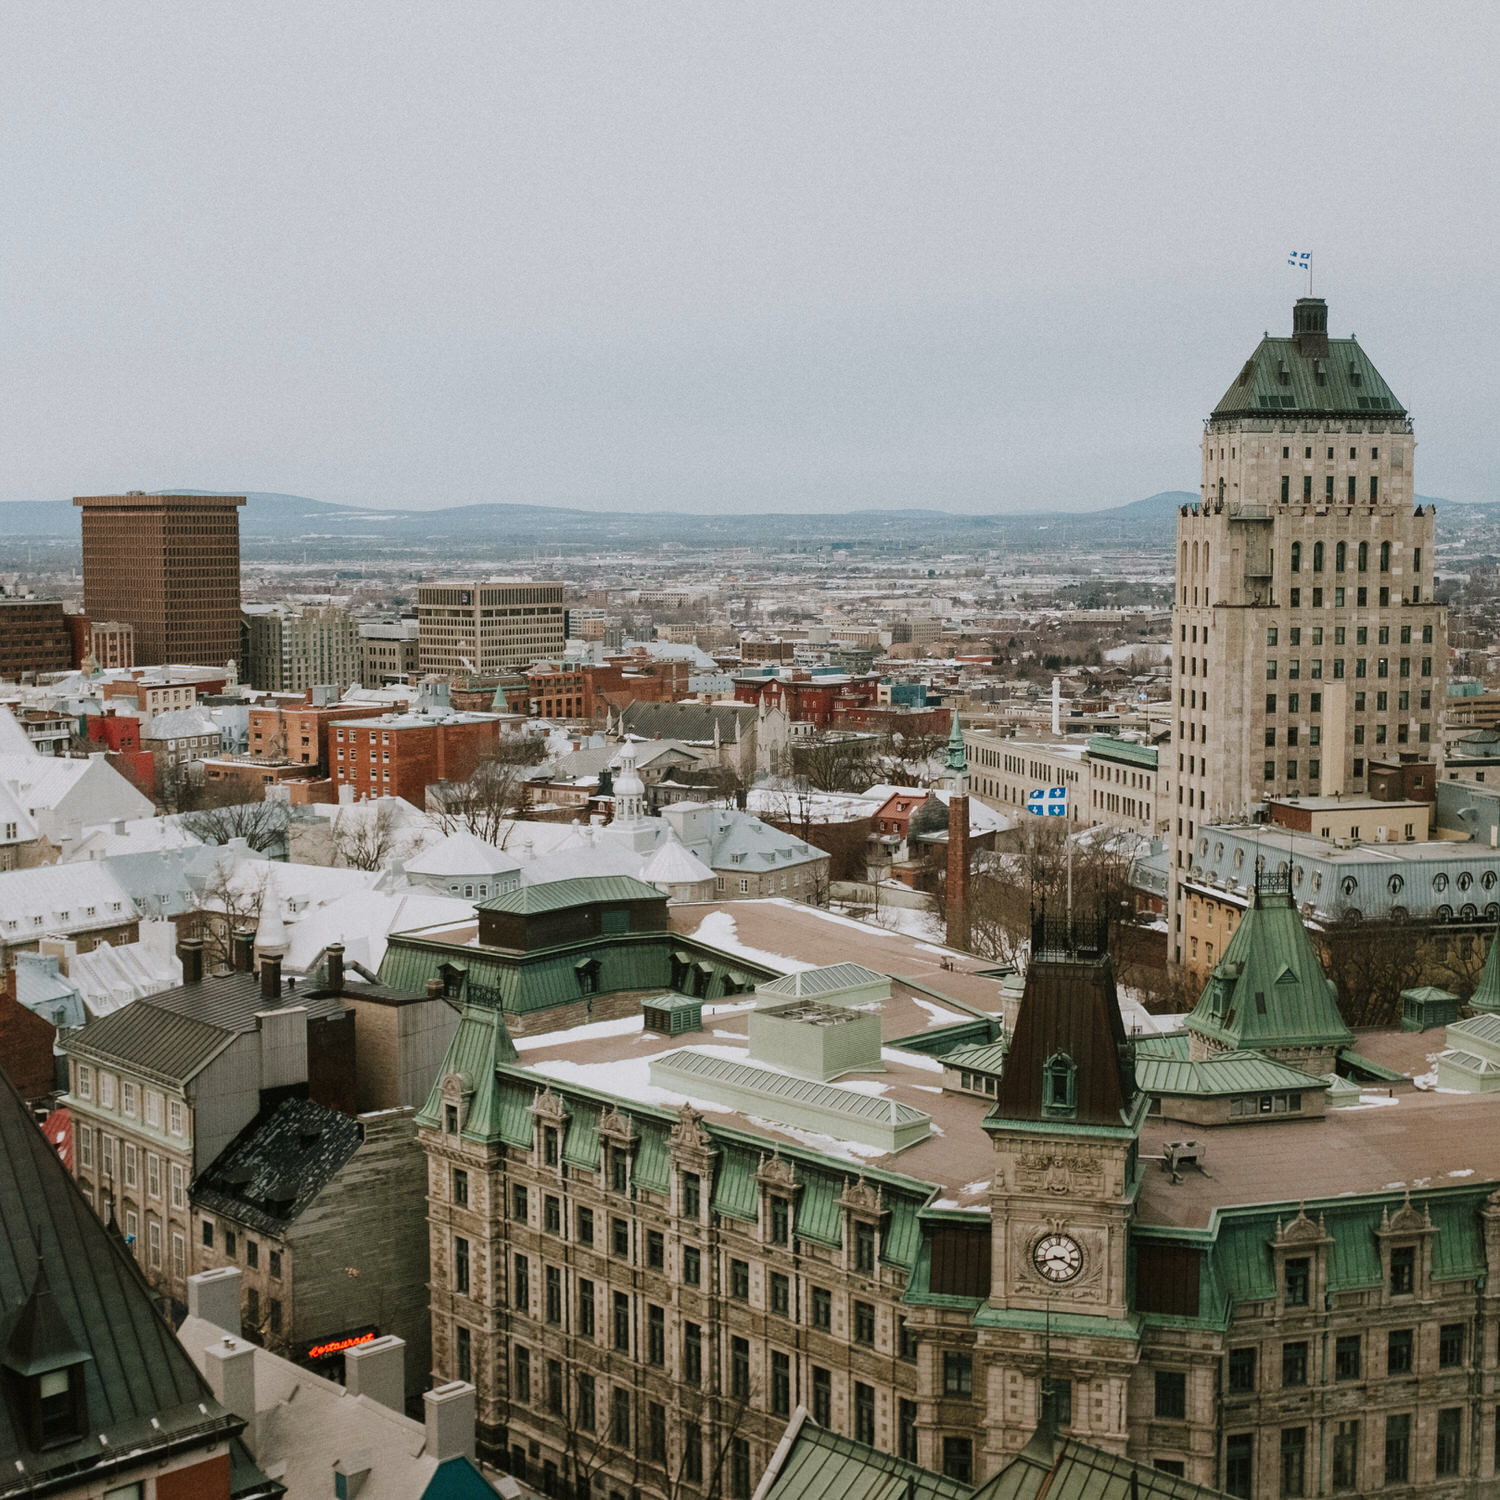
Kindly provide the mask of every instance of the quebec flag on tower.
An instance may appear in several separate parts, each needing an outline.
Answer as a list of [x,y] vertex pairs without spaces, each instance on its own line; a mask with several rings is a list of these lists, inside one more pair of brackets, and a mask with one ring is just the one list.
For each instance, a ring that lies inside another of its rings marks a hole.
[[1030,813],[1041,816],[1067,816],[1067,789],[1063,787],[1050,787],[1033,790],[1029,793],[1027,799],[1027,808]]

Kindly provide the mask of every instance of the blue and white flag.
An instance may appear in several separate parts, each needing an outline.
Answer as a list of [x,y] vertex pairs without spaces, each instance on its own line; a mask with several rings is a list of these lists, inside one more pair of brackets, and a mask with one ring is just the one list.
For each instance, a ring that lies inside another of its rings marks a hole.
[[1035,815],[1042,816],[1066,816],[1068,811],[1067,792],[1066,787],[1050,787],[1033,790],[1027,795],[1027,811]]
[[1305,271],[1310,268],[1311,252],[1294,252],[1290,253],[1287,264],[1293,268]]

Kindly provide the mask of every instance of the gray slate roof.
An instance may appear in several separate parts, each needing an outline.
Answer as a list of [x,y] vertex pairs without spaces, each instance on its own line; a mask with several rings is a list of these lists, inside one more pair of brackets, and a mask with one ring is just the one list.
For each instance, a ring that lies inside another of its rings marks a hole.
[[364,1135],[358,1120],[307,1099],[289,1098],[251,1122],[198,1177],[192,1191],[197,1207],[228,1216],[263,1233],[276,1236],[301,1214],[358,1150]]
[[722,742],[731,742],[754,725],[758,708],[749,704],[656,703],[637,700],[628,705],[620,718],[625,732],[647,739],[674,739],[692,743],[711,742],[714,738],[716,725]]
[[124,1063],[182,1086],[192,1079],[242,1033],[255,1030],[257,1013],[304,1005],[313,1020],[342,1011],[344,997],[316,989],[285,991],[274,1002],[261,995],[257,976],[238,972],[208,977],[198,983],[180,986],[132,1003],[84,1027],[70,1038],[69,1050],[98,1061]]
[[[0,1402],[0,1497],[48,1491],[66,1475],[135,1453],[146,1454],[199,1433],[205,1446],[233,1437],[245,1424],[217,1403],[154,1305],[151,1293],[129,1253],[95,1216],[7,1079],[0,1075],[0,1346],[8,1345],[37,1279],[39,1248],[52,1293],[48,1318],[34,1320],[27,1358],[47,1357],[35,1347],[37,1332],[62,1327],[88,1356],[83,1368],[87,1415],[85,1436],[39,1453],[31,1449],[9,1401]],[[238,1493],[277,1495],[282,1489],[251,1469]]]

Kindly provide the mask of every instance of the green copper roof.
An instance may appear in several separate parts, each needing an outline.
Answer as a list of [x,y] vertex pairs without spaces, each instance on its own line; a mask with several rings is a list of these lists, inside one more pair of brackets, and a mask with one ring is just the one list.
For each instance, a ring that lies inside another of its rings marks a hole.
[[530,915],[608,901],[631,900],[663,900],[662,894],[656,887],[627,876],[596,876],[569,879],[522,887],[477,903],[479,909],[512,914]]
[[501,1099],[496,1076],[497,1064],[518,1062],[518,1056],[501,1012],[496,1008],[466,1005],[426,1104],[417,1116],[418,1123],[437,1130],[443,1124],[442,1080],[454,1072],[463,1076],[466,1102],[462,1135],[474,1139],[486,1139],[500,1132]]
[[1187,1023],[1187,1028],[1236,1049],[1310,1045],[1348,1046],[1354,1035],[1339,1015],[1334,987],[1325,975],[1313,943],[1288,892],[1259,890],[1246,910]]
[[951,715],[951,730],[947,748],[946,767],[951,772],[961,773],[967,770],[966,754],[958,712],[954,711]]
[[1265,336],[1212,413],[1214,417],[1289,415],[1405,415],[1405,409],[1354,339],[1328,339],[1326,356],[1302,352],[1296,339]]
[[762,1489],[763,1500],[967,1500],[973,1486],[940,1475],[815,1425],[805,1411],[798,1412],[773,1460]]
[[1478,985],[1468,1000],[1468,1005],[1476,1011],[1500,1012],[1500,928],[1492,936],[1483,971]]
[[1152,746],[1106,734],[1091,735],[1087,741],[1089,757],[1131,764],[1154,770],[1158,767],[1158,750]]
[[974,1494],[974,1500],[1222,1500],[1223,1493],[1136,1461],[1039,1428],[1022,1450]]
[[943,1055],[942,1061],[946,1067],[998,1075],[1002,1074],[1007,1048],[1005,1044],[997,1043],[987,1046],[967,1046],[956,1049]]
[[1322,1090],[1325,1082],[1255,1051],[1235,1051],[1197,1062],[1159,1057],[1143,1057],[1137,1052],[1136,1066],[1138,1084],[1145,1093],[1158,1095],[1214,1097],[1272,1090]]

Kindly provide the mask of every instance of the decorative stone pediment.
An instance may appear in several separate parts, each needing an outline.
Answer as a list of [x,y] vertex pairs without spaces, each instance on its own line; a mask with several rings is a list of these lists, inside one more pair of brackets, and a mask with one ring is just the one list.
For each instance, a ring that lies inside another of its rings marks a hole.
[[792,1164],[782,1159],[778,1150],[770,1157],[762,1157],[756,1176],[757,1182],[764,1188],[787,1194],[795,1193],[799,1187]]
[[846,1181],[840,1200],[840,1206],[852,1214],[878,1218],[883,1212],[883,1199],[880,1190],[868,1183],[861,1175],[856,1181]]
[[535,1119],[560,1128],[566,1124],[569,1112],[563,1099],[553,1093],[549,1085],[536,1092],[530,1110]]
[[613,1105],[601,1116],[598,1129],[601,1136],[619,1149],[629,1149],[637,1143],[638,1136],[631,1117],[620,1112],[617,1106]]
[[1425,1206],[1420,1212],[1412,1205],[1408,1189],[1401,1208],[1392,1216],[1387,1209],[1383,1211],[1382,1219],[1377,1233],[1380,1237],[1422,1235],[1437,1233],[1431,1219],[1430,1210]]
[[464,1098],[473,1094],[473,1086],[467,1075],[460,1072],[451,1072],[443,1077],[440,1086],[440,1093],[444,1100],[451,1103],[461,1102]]
[[1275,1237],[1271,1243],[1273,1249],[1312,1248],[1331,1243],[1331,1237],[1327,1234],[1325,1220],[1321,1214],[1315,1223],[1305,1212],[1305,1205],[1300,1205],[1298,1214],[1290,1223],[1284,1224],[1278,1217]]
[[701,1159],[712,1155],[714,1149],[711,1138],[703,1124],[704,1115],[686,1101],[679,1110],[678,1121],[669,1132],[669,1148],[674,1155],[683,1155]]

